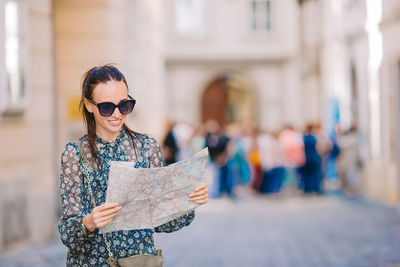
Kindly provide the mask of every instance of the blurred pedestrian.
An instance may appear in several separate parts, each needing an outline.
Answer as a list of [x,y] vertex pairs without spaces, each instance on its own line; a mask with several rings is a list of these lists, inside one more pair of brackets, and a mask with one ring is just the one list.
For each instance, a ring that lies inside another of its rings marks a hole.
[[206,122],[207,135],[206,136],[206,145],[208,148],[211,161],[210,168],[214,169],[213,187],[210,191],[212,192],[212,197],[218,197],[226,194],[229,198],[237,199],[234,190],[239,180],[238,173],[235,172],[234,163],[232,159],[234,149],[234,145],[231,141],[231,139],[222,132],[218,123],[214,120]]
[[[260,149],[256,141],[255,140],[252,147],[249,152],[249,156],[248,156],[251,169],[251,179],[252,181],[251,186],[254,191],[259,192],[261,182],[262,182],[263,173],[261,163]],[[259,137],[255,135],[254,138],[256,139]]]
[[230,168],[229,160],[228,145],[230,140],[227,136],[219,134],[209,134],[206,139],[206,144],[209,150],[209,154],[213,165],[212,168],[215,168],[214,174],[215,174],[214,178],[213,187],[211,190],[213,197],[218,197],[225,193],[230,197],[235,197],[233,190],[234,188],[234,179],[232,171],[232,168]]
[[320,123],[317,123],[313,125],[313,134],[317,140],[317,151],[318,153],[321,157],[321,164],[322,176],[320,184],[321,192],[324,184],[325,178],[327,174],[326,166],[327,160],[331,153],[333,157],[336,157],[339,152],[340,151],[333,151],[334,147],[333,148],[333,143],[331,139],[323,129]]
[[317,123],[312,125],[312,132],[313,136],[317,139],[317,144],[316,148],[318,153],[322,158],[326,158],[328,156],[332,149],[332,142],[329,136],[324,131],[319,123]]
[[282,150],[286,172],[284,183],[284,188],[288,189],[294,193],[299,186],[300,180],[300,173],[299,168],[304,165],[305,161],[305,156],[304,145],[301,133],[294,129],[291,125],[286,125],[282,130],[279,135],[279,143],[282,149]]
[[263,175],[262,170],[260,159],[260,153],[258,145],[257,140],[259,136],[259,130],[255,127],[254,122],[250,121],[244,121],[241,126],[243,133],[242,139],[243,149],[245,155],[250,168],[250,172],[251,188],[257,192],[259,192],[259,187],[262,180]]
[[193,154],[199,151],[205,147],[205,134],[206,136],[205,130],[205,126],[201,124],[195,128],[195,129],[189,141],[189,145],[191,150],[191,154]]
[[337,189],[338,172],[337,167],[337,159],[341,152],[341,150],[338,144],[338,134],[340,134],[340,129],[339,125],[336,125],[332,130],[329,136],[331,143],[331,148],[327,157],[325,161],[325,182],[326,180],[325,187],[328,189]]
[[190,124],[183,122],[178,122],[174,125],[173,129],[173,133],[177,142],[178,148],[178,150],[176,156],[177,161],[184,160],[192,156],[192,152],[190,146],[190,140],[192,136],[194,131],[192,126]]
[[338,158],[337,164],[339,176],[339,186],[347,195],[351,196],[355,195],[358,191],[358,186],[359,182],[358,180],[359,170],[361,167],[361,159],[359,151],[359,140],[358,131],[356,126],[354,123],[348,131],[346,131],[338,137],[338,143],[341,150],[341,153]]
[[250,180],[251,170],[250,172],[250,167],[247,161],[247,157],[246,157],[244,144],[243,137],[241,130],[238,124],[233,123],[226,126],[226,132],[227,136],[231,139],[230,146],[231,151],[229,152],[230,156],[230,161],[233,174],[238,178],[235,185],[238,184],[243,186],[247,184]]
[[166,127],[167,131],[162,144],[162,150],[164,158],[164,162],[165,166],[175,163],[177,159],[178,146],[176,138],[173,132],[174,125],[175,124],[168,120],[166,122]]
[[259,189],[261,193],[279,193],[281,189],[285,173],[283,153],[282,148],[278,141],[278,133],[271,134],[265,133],[259,135],[258,140],[258,146],[260,150],[260,160],[263,173],[262,180]]
[[317,149],[318,144],[315,132],[316,128],[313,124],[308,124],[303,138],[304,142],[305,156],[305,164],[301,168],[301,185],[303,190],[305,194],[312,193],[322,193],[321,185],[323,176],[322,169],[322,158]]
[[[117,214],[121,209],[120,203],[105,203],[107,184],[111,161],[131,161],[136,168],[162,167],[161,149],[157,141],[149,136],[132,131],[125,123],[126,116],[132,112],[136,102],[128,93],[128,85],[122,73],[111,64],[92,68],[85,73],[82,86],[81,106],[85,123],[87,128],[87,134],[75,143],[69,142],[62,154],[61,161],[60,190],[61,194],[62,212],[58,227],[62,242],[68,247],[67,266],[108,266],[111,262],[111,258],[117,259],[146,254],[154,255],[156,253],[153,236],[153,232],[172,232],[190,224],[194,217],[194,211],[153,229],[111,232],[106,235],[99,233],[99,229],[108,224]],[[199,204],[204,204],[209,200],[206,185],[201,185],[190,196],[190,200]]]

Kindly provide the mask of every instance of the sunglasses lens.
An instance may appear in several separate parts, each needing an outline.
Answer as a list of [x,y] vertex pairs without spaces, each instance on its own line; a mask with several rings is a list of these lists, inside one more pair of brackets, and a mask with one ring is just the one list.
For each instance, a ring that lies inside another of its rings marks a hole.
[[119,105],[119,109],[122,115],[123,114],[127,114],[131,113],[133,109],[135,104],[135,100],[128,100],[121,102]]
[[117,106],[112,103],[107,102],[105,103],[100,103],[98,104],[99,112],[102,116],[111,116],[113,113],[115,109],[115,107]]

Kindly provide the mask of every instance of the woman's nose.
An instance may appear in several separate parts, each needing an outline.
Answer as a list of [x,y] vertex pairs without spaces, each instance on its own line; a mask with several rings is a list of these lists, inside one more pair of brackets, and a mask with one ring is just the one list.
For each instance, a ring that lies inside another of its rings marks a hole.
[[117,106],[114,110],[113,114],[112,115],[112,116],[117,118],[121,117],[122,113],[121,115],[119,108]]

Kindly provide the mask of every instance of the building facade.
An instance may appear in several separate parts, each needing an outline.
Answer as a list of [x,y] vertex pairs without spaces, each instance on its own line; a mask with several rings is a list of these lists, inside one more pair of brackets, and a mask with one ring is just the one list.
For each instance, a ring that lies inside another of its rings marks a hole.
[[[361,191],[368,196],[386,202],[395,203],[399,201],[400,191],[399,166],[399,131],[398,127],[399,85],[399,48],[394,37],[398,32],[399,16],[399,1],[341,0],[311,0],[307,1],[299,1],[302,21],[302,33],[303,77],[303,90],[315,86],[319,88],[320,105],[324,106],[322,121],[329,132],[336,121],[334,107],[338,105],[339,115],[339,123],[343,131],[347,130],[353,125],[357,125],[359,133],[359,155],[362,162],[362,170],[359,180]],[[316,81],[315,85],[310,85],[308,80]],[[317,68],[308,67],[311,64]]]
[[[126,76],[131,94],[137,101],[134,113],[129,116],[128,123],[134,130],[151,134],[161,141],[165,119],[196,125],[213,118],[221,123],[253,121],[262,129],[276,131],[286,124],[302,127],[309,122],[322,122],[327,132],[337,120],[344,130],[356,122],[360,132],[360,154],[364,163],[360,180],[363,193],[374,198],[393,203],[399,200],[399,162],[400,132],[399,128],[400,47],[397,43],[400,29],[400,6],[397,0],[374,1],[366,0],[184,0],[149,1],[142,0],[0,0],[0,73],[0,254],[24,245],[39,243],[55,236],[58,204],[58,175],[60,156],[66,142],[80,137],[85,131],[77,106],[80,100],[80,85],[83,73],[93,66],[108,63],[115,63]],[[340,120],[334,114],[338,109]]]
[[59,169],[60,157],[66,143],[77,140],[85,131],[78,107],[81,90],[80,85],[82,76],[90,67],[107,63],[114,63],[125,74],[130,86],[130,94],[139,100],[134,114],[128,123],[137,131],[151,133],[156,136],[162,132],[164,99],[162,95],[164,91],[163,80],[164,70],[162,50],[163,41],[162,25],[163,7],[152,1],[104,0],[89,1],[27,0],[1,0],[0,5],[0,63],[0,206],[0,255],[19,248],[41,243],[55,237],[57,233],[56,227],[59,214]]
[[55,176],[57,162],[55,148],[56,144],[55,79],[55,70],[52,5],[50,1],[22,1],[2,0],[0,4],[0,48],[2,52],[0,56],[0,150],[0,252],[23,246],[30,243],[39,243],[54,237],[55,233],[57,188]]
[[299,76],[299,30],[297,26],[299,13],[296,1],[288,0],[243,1],[169,0],[167,5],[166,28],[165,66],[167,101],[170,107],[167,114],[172,120],[190,123],[195,125],[210,119],[216,119],[220,124],[253,120],[262,129],[273,131],[278,130],[285,124],[300,126],[308,119],[303,113],[303,100]]
[[[2,0],[1,5],[1,49],[5,52],[0,54],[0,109],[2,113],[0,121],[1,152],[0,163],[1,200],[0,205],[0,251],[5,251],[26,243],[38,243],[50,238],[56,234],[59,157],[66,142],[77,139],[85,132],[77,106],[80,100],[80,84],[83,73],[92,66],[107,63],[116,63],[126,76],[130,89],[130,93],[137,101],[134,114],[130,116],[128,123],[136,131],[150,133],[159,138],[163,135],[164,119],[197,124],[218,114],[221,124],[236,121],[254,120],[263,128],[276,131],[284,122],[301,125],[301,96],[298,73],[298,30],[296,26],[298,14],[297,2],[293,0],[220,1],[198,0],[169,0],[165,2],[122,0],[70,1],[56,0]],[[216,85],[223,88],[222,98],[213,103]]]

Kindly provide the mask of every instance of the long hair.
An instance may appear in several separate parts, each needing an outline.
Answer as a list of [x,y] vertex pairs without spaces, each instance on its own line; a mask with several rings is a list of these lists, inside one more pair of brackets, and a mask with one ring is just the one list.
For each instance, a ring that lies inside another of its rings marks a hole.
[[[124,76],[116,67],[110,64],[100,66],[91,68],[83,75],[82,82],[82,91],[80,103],[79,107],[82,112],[83,117],[87,131],[87,137],[90,151],[99,167],[102,167],[102,163],[99,157],[97,152],[96,141],[96,124],[95,120],[94,115],[87,110],[84,102],[84,98],[92,100],[94,88],[101,83],[105,83],[109,81],[123,81],[128,89],[128,85]],[[128,135],[131,139],[134,146],[135,154],[136,150],[134,139],[139,137],[140,134],[132,130],[124,123],[122,127],[125,129]]]

